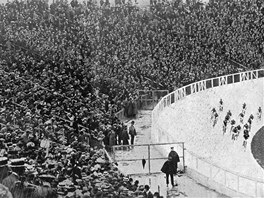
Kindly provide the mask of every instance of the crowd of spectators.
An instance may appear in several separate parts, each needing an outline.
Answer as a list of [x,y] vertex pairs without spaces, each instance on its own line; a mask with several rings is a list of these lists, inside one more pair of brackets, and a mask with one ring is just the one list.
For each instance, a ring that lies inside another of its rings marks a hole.
[[[114,114],[125,106],[127,115],[136,115],[135,102],[139,96],[137,90],[167,89],[171,91],[178,87],[203,79],[250,69],[262,68],[263,57],[264,11],[262,1],[256,0],[212,0],[207,4],[194,1],[183,3],[179,0],[168,2],[164,0],[150,1],[151,7],[142,9],[131,5],[131,1],[116,1],[117,6],[111,7],[109,1],[101,1],[99,6],[90,0],[80,3],[75,0],[69,2],[58,0],[50,4],[44,0],[14,1],[0,5],[0,104],[1,137],[7,146],[7,151],[3,156],[27,157],[26,162],[31,165],[35,160],[36,164],[55,159],[62,163],[53,169],[47,170],[48,166],[33,170],[59,179],[58,175],[65,173],[63,167],[68,167],[67,176],[71,176],[76,189],[95,195],[96,184],[86,184],[76,181],[82,177],[79,170],[91,179],[99,178],[97,174],[109,173],[113,169],[105,161],[103,170],[90,171],[97,163],[92,153],[98,153],[90,146],[92,141],[109,145],[109,136],[117,137],[125,126]],[[47,152],[41,145],[42,140],[49,140],[51,145]],[[58,189],[58,184],[63,181],[56,180],[48,187]],[[114,193],[119,192],[114,184],[110,184],[115,188],[113,196],[119,196]],[[116,138],[113,144],[118,144],[120,138]],[[65,155],[60,155],[59,151],[64,151]],[[116,175],[116,182],[121,175]],[[77,171],[77,176],[71,173]],[[83,166],[87,162],[89,167]],[[99,194],[104,192],[101,188]]]

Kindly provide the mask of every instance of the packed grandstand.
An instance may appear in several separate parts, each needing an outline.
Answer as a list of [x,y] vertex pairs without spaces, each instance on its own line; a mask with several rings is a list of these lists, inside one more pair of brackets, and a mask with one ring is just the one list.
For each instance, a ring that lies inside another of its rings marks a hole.
[[[109,5],[109,1],[100,1],[99,6],[92,1],[79,2],[74,0],[70,2],[59,0],[49,4],[44,0],[21,1],[16,0],[0,5],[0,82],[1,92],[0,96],[1,152],[1,175],[0,182],[8,186],[14,197],[56,197],[60,196],[79,197],[135,197],[143,193],[123,175],[119,173],[114,165],[107,161],[102,145],[108,146],[110,134],[121,134],[125,126],[114,114],[124,107],[127,116],[133,116],[137,112],[135,103],[138,97],[138,90],[173,90],[196,81],[235,72],[261,68],[263,63],[264,5],[261,0],[212,0],[205,4],[200,2],[190,0],[183,3],[181,0],[169,1],[164,0],[150,1],[150,6],[143,9],[130,1],[116,1],[114,7]],[[21,162],[26,167],[25,172],[19,179],[20,183],[7,183],[6,158],[12,159],[21,158],[25,161],[10,160],[13,166],[19,166]]]

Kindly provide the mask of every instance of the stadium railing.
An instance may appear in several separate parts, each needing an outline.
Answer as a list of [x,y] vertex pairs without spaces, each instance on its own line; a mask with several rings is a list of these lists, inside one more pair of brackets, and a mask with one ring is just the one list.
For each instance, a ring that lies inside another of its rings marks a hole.
[[123,107],[122,109],[115,113],[115,116],[120,120],[124,120],[125,118],[125,110]]
[[[133,102],[136,104],[135,106],[138,111],[138,109],[143,110],[152,110],[161,98],[169,93],[169,91],[167,90],[137,90],[138,96]],[[122,108],[122,109],[115,113],[115,115],[118,119],[123,120],[126,118],[125,108]],[[128,108],[127,106],[126,108]]]
[[[260,179],[244,175],[240,173],[224,168],[219,165],[209,161],[198,155],[193,152],[186,149],[185,154],[186,163],[187,169],[187,175],[189,172],[189,175],[203,184],[209,187],[225,194],[229,196],[260,197],[264,197],[264,179]],[[173,137],[163,129],[159,127],[158,120],[159,116],[164,109],[174,103],[185,98],[185,97],[211,88],[237,83],[244,83],[242,82],[258,79],[264,77],[264,69],[257,70],[249,71],[238,73],[232,74],[204,80],[196,82],[178,89],[163,97],[155,107],[152,113],[152,130],[151,134],[153,142],[169,142],[174,141],[174,137]]]
[[167,90],[137,90],[139,96],[138,103],[138,109],[151,110],[153,110],[156,105],[162,97],[168,94],[170,92]]

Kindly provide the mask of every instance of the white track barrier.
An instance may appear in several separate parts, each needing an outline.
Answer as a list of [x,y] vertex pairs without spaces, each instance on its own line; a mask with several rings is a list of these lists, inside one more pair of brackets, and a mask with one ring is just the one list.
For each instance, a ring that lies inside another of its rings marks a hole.
[[[264,180],[251,177],[243,175],[237,172],[232,171],[220,166],[205,159],[186,149],[185,154],[185,163],[187,167],[187,173],[196,180],[198,180],[200,183],[227,195],[232,197],[237,196],[242,197],[264,197]],[[152,113],[152,126],[151,137],[153,143],[158,142],[171,142],[174,138],[164,129],[160,128],[158,123],[158,119],[162,111],[167,107],[186,97],[199,92],[216,87],[223,86],[230,84],[239,83],[246,81],[262,78],[264,77],[264,68],[263,69],[250,71],[227,75],[200,81],[191,84],[178,89],[171,93],[163,97],[155,107]]]

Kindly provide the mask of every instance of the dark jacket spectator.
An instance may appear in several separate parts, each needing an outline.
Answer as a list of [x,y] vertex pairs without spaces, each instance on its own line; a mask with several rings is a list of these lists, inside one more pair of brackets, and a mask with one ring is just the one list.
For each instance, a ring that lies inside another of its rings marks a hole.
[[178,154],[175,150],[174,152],[174,147],[171,147],[171,150],[168,156],[169,157],[173,158],[172,159],[172,162],[174,165],[176,169],[176,173],[177,172],[178,164],[179,161],[180,163],[180,159]]
[[129,133],[131,137],[131,145],[135,144],[134,143],[134,139],[137,134],[136,130],[134,126],[134,123],[136,122],[132,121],[131,122],[131,126],[129,128]]
[[128,131],[127,132],[127,127],[125,126],[124,125],[122,133],[123,145],[129,145],[129,141],[128,143],[129,138]]
[[145,185],[144,192],[144,197],[147,198],[153,198],[153,195],[151,191],[150,192],[150,187],[147,185]]
[[171,179],[171,185],[174,186],[174,179],[173,175],[177,173],[177,170],[173,162],[172,161],[172,157],[169,157],[169,158],[163,165],[161,169],[162,172],[166,174],[166,183],[168,187],[169,181],[169,176]]

